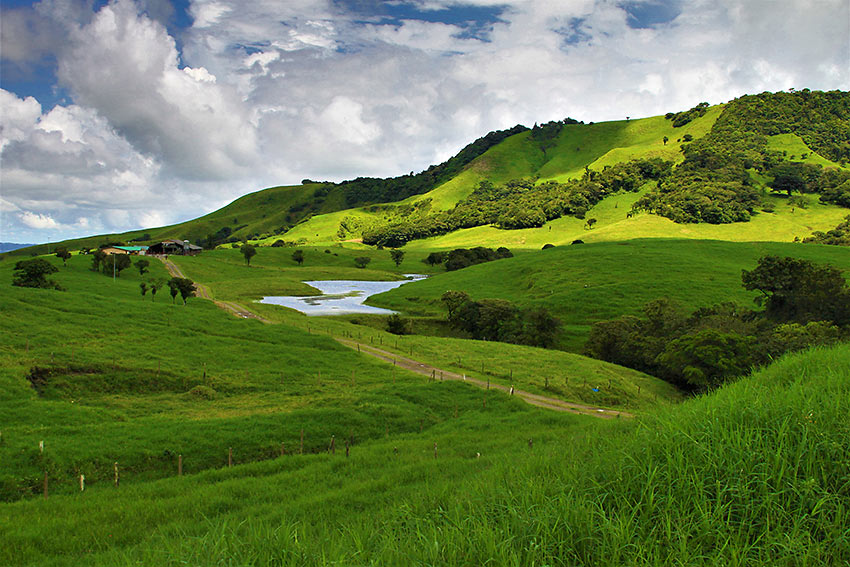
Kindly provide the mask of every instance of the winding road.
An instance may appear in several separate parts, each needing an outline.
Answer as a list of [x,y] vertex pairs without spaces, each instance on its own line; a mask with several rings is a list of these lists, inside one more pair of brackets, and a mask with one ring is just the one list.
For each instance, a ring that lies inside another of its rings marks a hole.
[[[571,402],[532,393],[498,384],[494,384],[446,370],[347,338],[332,337],[341,344],[359,352],[421,375],[436,379],[462,381],[484,389],[498,390],[518,397],[532,405],[552,410],[591,416],[606,419],[635,417],[631,413]],[[267,324],[273,323],[269,320],[250,311],[243,306],[233,301],[223,301],[214,299],[208,286],[195,282],[196,296],[212,301],[220,308],[242,318],[254,319]],[[186,278],[186,276],[176,264],[164,257],[159,257],[172,277]]]

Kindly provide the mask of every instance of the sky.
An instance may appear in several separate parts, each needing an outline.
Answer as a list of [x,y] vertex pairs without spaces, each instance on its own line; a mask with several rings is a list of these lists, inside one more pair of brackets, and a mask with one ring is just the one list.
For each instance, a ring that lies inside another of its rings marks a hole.
[[447,159],[488,131],[570,117],[587,122],[643,117],[687,109],[702,101],[717,104],[747,94],[791,89],[850,90],[850,0],[256,0],[239,2],[231,0],[0,0],[0,241],[40,243],[81,236],[160,226],[199,217],[245,194],[265,187],[300,183],[302,179],[338,181],[363,176],[385,177],[417,172]]

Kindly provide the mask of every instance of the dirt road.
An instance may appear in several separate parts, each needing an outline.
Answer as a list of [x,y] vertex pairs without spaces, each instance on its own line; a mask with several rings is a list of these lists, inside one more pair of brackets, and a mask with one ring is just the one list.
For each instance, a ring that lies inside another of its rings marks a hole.
[[[359,352],[423,375],[439,380],[458,380],[486,389],[499,390],[518,397],[530,404],[552,410],[586,415],[606,419],[634,417],[631,413],[585,405],[536,394],[497,384],[493,384],[432,366],[424,363],[346,338],[334,337],[340,343]],[[272,322],[248,310],[239,304],[231,301],[222,301],[214,299],[209,288],[195,281],[198,297],[212,301],[219,307],[239,317],[255,319],[268,324]],[[186,278],[181,269],[173,262],[163,257],[159,257],[173,277]]]
[[[230,301],[223,301],[214,299],[211,291],[208,286],[198,282],[194,282],[196,289],[196,296],[205,299],[212,301],[220,308],[230,312],[238,317],[245,318],[255,319],[268,324],[270,321],[252,312],[236,302]],[[180,268],[173,262],[164,257],[158,257],[164,264],[169,273],[174,277],[182,278],[186,277]]]

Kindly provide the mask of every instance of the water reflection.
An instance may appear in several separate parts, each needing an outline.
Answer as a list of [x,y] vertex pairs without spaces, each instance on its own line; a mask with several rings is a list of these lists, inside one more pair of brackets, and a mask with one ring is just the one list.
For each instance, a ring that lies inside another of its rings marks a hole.
[[360,313],[379,314],[391,314],[396,312],[391,310],[364,305],[363,302],[369,297],[398,287],[406,283],[428,277],[420,274],[405,274],[408,279],[397,281],[373,281],[339,280],[305,281],[305,283],[319,290],[322,295],[308,296],[264,296],[260,303],[279,305],[297,310],[308,315],[335,315]]

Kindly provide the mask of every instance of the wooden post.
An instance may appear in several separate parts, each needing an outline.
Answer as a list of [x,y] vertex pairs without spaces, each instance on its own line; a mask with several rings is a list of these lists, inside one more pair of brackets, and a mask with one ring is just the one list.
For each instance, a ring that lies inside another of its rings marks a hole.
[[300,434],[300,454],[303,454],[304,442],[304,431],[302,427]]
[[532,449],[533,447],[533,439],[529,437],[528,442],[529,449]]
[[229,447],[228,452],[228,467],[232,467],[232,447]]
[[48,473],[46,469],[44,472],[43,491],[44,500],[48,498]]
[[436,460],[438,455],[437,452],[437,442],[434,442],[434,457]]
[[44,451],[44,442],[45,441],[41,440],[39,442],[39,449],[40,453],[43,453]]
[[345,455],[347,459],[349,456],[350,447],[350,443],[349,440],[346,440],[345,449]]
[[205,385],[207,381],[206,365],[205,361],[203,364],[203,381]]
[[114,486],[117,487],[119,486],[119,477],[118,462],[114,462]]
[[178,454],[178,476],[182,476],[183,472],[183,459],[182,454]]
[[330,444],[329,451],[332,453],[330,454],[335,454],[335,437],[333,434],[332,437]]
[[442,381],[444,380],[443,376],[443,372],[441,369],[440,376],[440,380]]
[[358,342],[357,347],[358,353],[362,352],[361,351],[361,348],[359,343]]
[[487,383],[487,390],[491,389],[490,388],[490,380],[488,376]]
[[638,386],[638,393],[639,395],[641,391],[641,387],[639,384]]
[[85,476],[82,474],[80,474],[79,479],[80,490],[81,492],[84,491],[85,487]]
[[549,378],[547,377],[545,377],[545,389],[549,389]]

